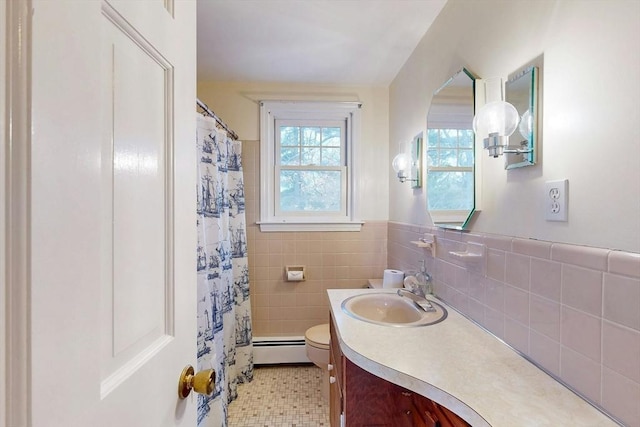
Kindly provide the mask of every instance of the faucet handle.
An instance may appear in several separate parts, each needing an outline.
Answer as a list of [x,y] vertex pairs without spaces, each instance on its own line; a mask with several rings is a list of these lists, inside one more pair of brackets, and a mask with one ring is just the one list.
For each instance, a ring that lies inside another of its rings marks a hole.
[[404,280],[404,287],[413,294],[418,295],[422,297],[426,296],[423,283],[422,285],[416,276],[407,276]]
[[405,288],[410,289],[412,289],[419,285],[420,283],[419,279],[416,276],[412,275],[408,275],[410,276],[406,276],[403,282]]
[[397,294],[402,297],[405,296],[409,298],[418,308],[426,312],[431,312],[436,310],[430,302],[424,295],[419,295],[413,292],[408,289],[404,289],[400,288],[402,289],[398,289]]

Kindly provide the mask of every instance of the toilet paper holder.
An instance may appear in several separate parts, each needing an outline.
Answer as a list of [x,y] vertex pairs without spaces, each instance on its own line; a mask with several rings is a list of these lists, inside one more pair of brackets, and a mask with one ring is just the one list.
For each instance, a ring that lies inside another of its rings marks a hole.
[[304,265],[286,265],[285,268],[285,281],[302,281],[306,280],[306,273]]

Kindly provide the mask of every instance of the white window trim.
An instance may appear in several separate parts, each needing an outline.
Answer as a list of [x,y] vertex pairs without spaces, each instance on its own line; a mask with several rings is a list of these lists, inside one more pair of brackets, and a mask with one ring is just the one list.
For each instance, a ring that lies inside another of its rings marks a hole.
[[[360,102],[311,102],[289,101],[263,101],[260,105],[260,219],[258,223],[262,232],[283,231],[360,231],[363,222],[358,219],[357,158],[357,151],[360,139]],[[276,197],[275,180],[275,123],[276,119],[315,119],[346,120],[346,164],[347,168],[346,215],[330,218],[324,215],[302,218],[298,216],[277,216],[275,204]]]

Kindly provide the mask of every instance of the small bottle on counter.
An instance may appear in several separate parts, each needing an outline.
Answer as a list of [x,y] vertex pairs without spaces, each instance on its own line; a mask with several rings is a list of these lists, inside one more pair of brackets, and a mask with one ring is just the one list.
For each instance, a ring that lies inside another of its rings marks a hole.
[[415,276],[418,282],[423,289],[426,294],[432,294],[431,276],[427,273],[424,258],[421,262],[420,270]]

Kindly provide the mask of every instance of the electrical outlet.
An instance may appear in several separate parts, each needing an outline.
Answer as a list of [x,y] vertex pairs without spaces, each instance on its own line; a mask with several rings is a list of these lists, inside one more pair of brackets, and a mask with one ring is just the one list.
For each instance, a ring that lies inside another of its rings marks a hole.
[[563,180],[549,181],[545,182],[544,204],[545,214],[545,219],[548,221],[568,221],[568,179]]

